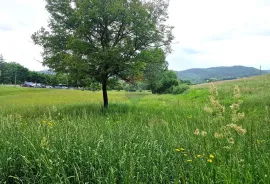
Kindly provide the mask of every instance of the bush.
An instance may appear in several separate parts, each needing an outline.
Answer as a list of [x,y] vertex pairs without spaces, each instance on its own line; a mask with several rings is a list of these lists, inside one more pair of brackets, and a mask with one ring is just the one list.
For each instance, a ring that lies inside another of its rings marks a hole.
[[173,94],[181,94],[187,90],[189,89],[189,85],[185,84],[181,84],[177,86],[173,86],[172,93]]
[[159,94],[167,94],[172,93],[173,89],[174,86],[178,86],[179,84],[179,80],[178,82],[177,75],[172,71],[165,71],[162,76],[159,82],[158,81],[156,92]]

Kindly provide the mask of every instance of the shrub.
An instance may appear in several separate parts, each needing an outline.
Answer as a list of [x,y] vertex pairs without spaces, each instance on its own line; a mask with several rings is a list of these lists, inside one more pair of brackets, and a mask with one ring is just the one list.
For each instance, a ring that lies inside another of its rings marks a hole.
[[181,84],[177,86],[173,86],[172,90],[172,94],[181,94],[187,90],[189,89],[189,85],[185,84]]
[[174,86],[178,86],[179,84],[179,80],[178,82],[177,75],[172,71],[165,71],[160,81],[158,82],[156,92],[159,94],[165,94],[172,93],[173,89]]

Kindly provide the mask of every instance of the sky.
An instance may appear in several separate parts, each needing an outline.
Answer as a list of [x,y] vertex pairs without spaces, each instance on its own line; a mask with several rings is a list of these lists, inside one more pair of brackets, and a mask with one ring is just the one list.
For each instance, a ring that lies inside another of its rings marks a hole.
[[[177,71],[193,68],[205,68],[219,66],[228,66],[241,65],[259,68],[261,64],[262,69],[270,69],[270,0],[175,0],[171,0],[169,8],[169,17],[168,24],[175,27],[173,31],[175,38],[172,45],[173,52],[166,57],[169,64],[169,68]],[[34,44],[31,38],[32,34],[43,26],[47,25],[48,14],[45,9],[45,0],[1,0],[2,2],[0,8],[0,52],[7,61],[14,61],[21,64],[29,69],[38,71],[44,69],[41,63],[42,59],[41,54],[42,49]]]

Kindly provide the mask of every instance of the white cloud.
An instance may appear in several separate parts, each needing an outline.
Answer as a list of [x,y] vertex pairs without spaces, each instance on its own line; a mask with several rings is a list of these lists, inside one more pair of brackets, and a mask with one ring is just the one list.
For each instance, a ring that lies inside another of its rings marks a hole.
[[[34,45],[31,39],[31,35],[41,27],[47,25],[47,14],[45,10],[45,2],[42,0],[10,0],[0,4],[0,22],[2,23],[0,26],[0,52],[4,57],[8,61],[15,61],[32,70],[42,70],[44,67],[40,64],[41,56],[40,57],[41,49]],[[4,25],[10,29],[7,30],[1,29],[1,25]]]
[[[261,65],[266,69],[270,69],[270,56],[269,52],[270,44],[270,0],[184,0],[171,0],[169,11],[170,15],[169,23],[175,27],[174,32],[176,38],[174,42],[180,42],[173,45],[174,52],[168,56],[169,68],[176,70],[181,70],[191,68],[219,66],[242,65],[257,67]],[[48,15],[45,9],[45,0],[9,0],[1,3],[0,10],[0,53],[3,54],[7,61],[14,61],[20,63],[28,68],[32,70],[40,70],[44,67],[36,60],[41,60],[40,53],[42,49],[33,44],[30,36],[42,26],[47,26]]]
[[[268,49],[270,45],[270,2],[259,0],[228,0],[224,1],[218,0],[203,0],[205,1],[193,0],[186,1],[182,0],[172,0],[169,11],[170,13],[170,24],[175,26],[174,33],[179,44],[173,46],[174,52],[166,58],[169,61],[171,69],[180,70],[196,67],[226,66],[235,65],[241,65],[257,67],[260,65],[270,70],[270,57]],[[194,54],[184,52],[186,48],[195,50]]]

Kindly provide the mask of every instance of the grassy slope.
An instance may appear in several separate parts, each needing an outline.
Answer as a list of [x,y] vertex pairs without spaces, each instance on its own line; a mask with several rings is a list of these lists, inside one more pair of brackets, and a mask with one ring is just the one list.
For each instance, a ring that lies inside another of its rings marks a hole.
[[[148,93],[109,92],[110,104],[109,110],[102,110],[101,105],[101,93],[97,92],[44,89],[33,89],[0,87],[0,182],[53,183],[59,182],[70,183],[90,182],[95,183],[180,183],[265,183],[269,182],[270,164],[269,158],[270,142],[270,134],[269,130],[270,120],[269,112],[265,108],[270,105],[270,75],[224,83],[218,83],[220,103],[226,105],[226,113],[221,121],[203,111],[204,106],[209,103],[209,93],[206,85],[196,86],[184,95],[152,95]],[[234,144],[228,143],[227,137],[218,139],[213,136],[217,132],[222,133],[221,127],[231,123],[231,114],[229,106],[234,102],[233,89],[235,84],[239,85],[244,103],[240,107],[240,112],[245,112],[245,119],[240,121],[236,124],[241,125],[248,131],[245,135],[240,135],[233,131],[228,138],[234,138]],[[193,133],[196,128],[207,132],[206,136],[197,136]],[[207,162],[211,153],[215,156],[212,163]],[[174,149],[183,147],[184,151],[178,152]],[[200,154],[201,158],[195,158]]]

